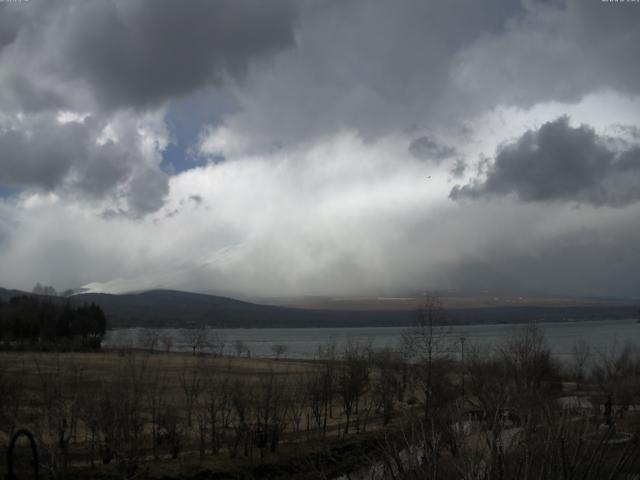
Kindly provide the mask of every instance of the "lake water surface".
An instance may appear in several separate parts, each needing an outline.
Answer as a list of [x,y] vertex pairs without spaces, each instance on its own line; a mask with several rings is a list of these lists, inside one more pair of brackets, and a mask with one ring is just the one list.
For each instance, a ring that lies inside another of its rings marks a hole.
[[[287,346],[285,357],[290,358],[312,359],[320,347],[331,343],[335,344],[338,352],[350,341],[369,342],[373,348],[394,347],[401,345],[403,332],[407,331],[407,327],[362,327],[358,328],[265,328],[243,329],[210,329],[211,334],[216,334],[225,341],[225,355],[235,355],[234,343],[240,339],[253,357],[274,357],[272,347],[279,344]],[[544,333],[553,354],[561,358],[570,355],[572,347],[577,340],[582,339],[589,343],[594,351],[605,351],[615,345],[620,347],[628,342],[640,342],[640,325],[635,319],[583,321],[555,323],[538,323]],[[512,333],[523,325],[501,324],[499,325],[470,325],[451,327],[447,329],[452,341],[465,336],[465,350],[472,345],[487,346],[497,346],[504,342]],[[105,346],[135,346],[145,330],[139,327],[130,329],[117,329],[109,331],[105,340]],[[160,334],[170,334],[173,339],[172,351],[190,351],[183,329],[159,329]],[[460,348],[458,343],[454,353]]]

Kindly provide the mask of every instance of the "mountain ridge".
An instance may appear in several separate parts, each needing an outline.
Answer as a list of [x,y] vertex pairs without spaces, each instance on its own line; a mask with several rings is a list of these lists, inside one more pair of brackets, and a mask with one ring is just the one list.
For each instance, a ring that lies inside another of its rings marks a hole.
[[[324,308],[320,309],[255,303],[228,297],[164,289],[124,294],[94,293],[79,293],[69,297],[51,297],[54,301],[80,303],[96,303],[106,312],[111,328],[136,327],[147,327],[151,328],[172,327],[184,328],[204,326],[224,328],[333,327],[409,326],[414,322],[418,308],[393,309],[389,308],[356,309]],[[637,301],[617,299],[574,304],[516,305],[464,305],[445,308],[447,319],[453,324],[496,323],[519,323],[531,321],[553,322],[571,320],[589,320],[613,318],[635,318],[638,311]],[[0,297],[6,299],[16,295],[33,295],[27,292],[0,288]]]

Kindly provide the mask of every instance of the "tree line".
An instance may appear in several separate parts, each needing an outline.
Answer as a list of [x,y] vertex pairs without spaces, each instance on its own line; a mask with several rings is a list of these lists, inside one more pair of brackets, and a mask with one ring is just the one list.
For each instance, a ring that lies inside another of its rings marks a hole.
[[5,348],[13,349],[30,348],[81,349],[99,349],[107,329],[107,319],[102,309],[94,303],[75,306],[68,302],[64,303],[52,301],[52,298],[24,295],[13,297],[6,303],[0,298],[0,340]]

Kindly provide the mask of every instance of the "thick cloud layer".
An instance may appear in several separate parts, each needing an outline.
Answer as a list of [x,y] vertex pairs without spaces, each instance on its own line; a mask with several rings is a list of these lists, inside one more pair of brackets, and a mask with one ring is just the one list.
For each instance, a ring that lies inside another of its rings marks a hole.
[[161,210],[137,222],[121,217],[105,219],[59,201],[33,197],[10,212],[0,210],[0,218],[21,218],[0,251],[0,283],[31,287],[33,277],[59,287],[90,284],[96,289],[118,292],[158,287],[214,292],[245,297],[272,295],[369,295],[402,294],[428,289],[479,292],[550,293],[636,296],[640,258],[638,254],[640,205],[606,211],[561,205],[553,209],[538,202],[515,207],[509,202],[448,202],[445,170],[424,180],[431,167],[408,156],[405,141],[387,141],[368,144],[352,136],[344,136],[309,150],[242,159],[190,170],[172,178],[169,196]]
[[106,123],[91,117],[79,117],[68,114],[53,118],[49,115],[38,115],[0,129],[0,151],[2,155],[2,168],[0,172],[0,185],[32,188],[65,195],[79,196],[84,200],[97,200],[116,195],[118,188],[122,199],[129,204],[122,211],[137,216],[154,211],[161,206],[168,191],[168,177],[158,167],[157,148],[145,148],[145,144],[154,140],[151,132],[134,131],[142,126],[126,117]]
[[238,295],[353,294],[423,289],[481,290],[640,296],[640,262],[636,246],[640,240],[640,65],[636,60],[640,31],[640,3],[585,0],[321,1],[197,0],[52,0],[0,4],[0,284],[25,288],[39,281],[62,289],[87,284],[119,291],[163,286]]
[[390,3],[353,0],[348,2],[309,2],[300,12],[294,52],[280,54],[270,66],[255,72],[247,86],[238,90],[238,99],[242,108],[238,114],[228,119],[226,125],[247,135],[250,142],[264,148],[277,144],[302,143],[346,130],[356,131],[368,139],[403,130],[438,127],[459,121],[461,113],[468,114],[468,101],[453,91],[451,73],[458,54],[483,36],[503,32],[508,20],[524,10],[517,2],[506,0],[440,2],[415,0],[402,0]]
[[[0,5],[0,107],[5,115],[0,121],[0,151],[3,159],[0,187],[39,188],[60,193],[80,193],[83,197],[100,200],[117,196],[125,202],[115,210],[139,215],[158,210],[168,190],[167,176],[160,168],[162,150],[169,140],[170,131],[156,142],[154,153],[139,147],[145,136],[126,129],[139,129],[149,115],[163,118],[162,106],[171,101],[231,79],[242,79],[252,63],[292,44],[295,11],[287,0],[271,2],[190,0],[186,2],[146,0],[133,2],[118,0],[93,1],[55,0],[50,1]],[[56,120],[62,111],[90,119],[83,122],[60,123]],[[101,130],[120,129],[119,138],[100,143]]]
[[246,87],[239,90],[240,112],[226,121],[227,126],[248,136],[249,142],[265,147],[320,138],[345,129],[355,131],[369,139],[399,131],[415,131],[418,138],[424,132],[450,131],[479,127],[470,123],[475,116],[502,105],[529,108],[541,102],[578,102],[584,95],[607,88],[634,94],[639,93],[640,71],[635,57],[639,41],[640,8],[631,3],[614,5],[596,0],[574,0],[551,2],[528,0],[521,2],[495,0],[479,2],[465,1],[439,2],[408,0],[390,3],[356,0],[331,4],[331,8],[308,8],[301,11],[294,54],[281,54],[269,67],[256,72]]
[[245,74],[250,62],[292,44],[294,11],[288,1],[278,0],[268,3],[251,0],[230,2],[217,0],[191,0],[184,2],[168,0],[142,0],[134,2],[122,0],[89,1],[67,0],[54,0],[50,2],[33,2],[22,7],[26,21],[13,20],[11,26],[0,24],[4,48],[2,62],[5,69],[5,79],[18,78],[26,81],[29,86],[21,89],[17,83],[6,85],[4,96],[14,94],[18,106],[29,102],[32,108],[49,108],[47,101],[37,106],[30,97],[38,93],[45,99],[49,92],[55,92],[73,105],[79,101],[78,92],[68,92],[70,86],[89,89],[88,100],[98,103],[102,109],[152,107],[173,98],[223,80],[227,76],[239,78]]
[[239,78],[244,77],[250,61],[290,45],[293,40],[293,9],[287,1],[279,0],[267,3],[253,0],[244,1],[192,0],[181,2],[162,0],[141,0],[143,1],[84,2],[65,14],[56,25],[61,28],[67,27],[65,36],[59,40],[60,51],[58,56],[63,63],[58,66],[59,74],[71,79],[80,78],[90,83],[101,103],[107,107],[146,107],[189,92],[212,83],[220,83],[227,74]]
[[515,194],[518,199],[526,202],[565,201],[601,206],[621,207],[640,200],[640,145],[625,145],[620,151],[608,144],[607,139],[598,136],[593,129],[585,125],[574,128],[570,126],[568,117],[561,117],[554,121],[546,123],[536,131],[528,130],[517,141],[501,146],[487,174],[486,180],[474,180],[466,186],[455,186],[450,195],[451,199],[468,198],[477,198],[482,196]]
[[530,1],[524,2],[527,7],[526,14],[512,19],[503,33],[485,36],[459,53],[453,73],[453,77],[457,87],[483,102],[507,102],[529,107],[542,100],[577,101],[584,95],[595,90],[606,88],[636,94],[640,92],[640,69],[633,46],[640,42],[640,10],[635,2],[607,2],[595,0],[568,0],[555,2]]

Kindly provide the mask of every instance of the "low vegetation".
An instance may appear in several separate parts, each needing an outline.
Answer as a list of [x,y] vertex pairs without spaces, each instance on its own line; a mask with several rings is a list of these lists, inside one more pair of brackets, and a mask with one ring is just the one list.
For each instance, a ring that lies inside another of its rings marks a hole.
[[0,354],[0,425],[3,445],[19,427],[34,431],[41,453],[42,468],[51,478],[339,478],[450,479],[624,479],[640,472],[638,434],[640,430],[640,354],[634,346],[617,346],[606,352],[594,352],[578,341],[570,362],[562,366],[553,358],[541,330],[533,324],[518,328],[503,344],[484,351],[436,326],[445,316],[436,299],[430,299],[399,348],[375,351],[365,344],[352,342],[339,352],[333,345],[320,346],[313,362],[287,359],[285,346],[274,348],[275,359],[249,359],[239,343],[230,357],[223,356],[224,345],[204,354],[202,333],[193,332],[190,353],[167,353],[160,332],[147,332],[139,339],[145,350],[127,348],[98,352],[5,352]]
[[0,347],[4,349],[16,350],[33,349],[55,349],[70,350],[87,349],[92,350],[99,349],[107,328],[106,316],[100,307],[95,304],[73,306],[69,303],[56,302],[50,297],[44,297],[32,295],[24,295],[11,298],[8,302],[3,302],[0,298]]

